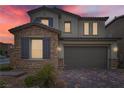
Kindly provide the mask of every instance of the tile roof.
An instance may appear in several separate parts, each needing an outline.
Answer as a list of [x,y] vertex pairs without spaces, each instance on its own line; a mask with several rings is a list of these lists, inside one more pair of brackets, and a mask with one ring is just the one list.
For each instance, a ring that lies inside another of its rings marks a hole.
[[29,11],[27,13],[30,15],[39,11],[40,10],[41,10],[45,9],[53,12],[58,14],[59,16],[61,12],[65,13],[66,14],[74,16],[80,18],[78,19],[89,20],[101,20],[105,21],[110,17],[82,17],[73,13],[69,12],[66,11],[56,7],[52,8],[46,7],[47,6],[43,6]]
[[106,28],[116,21],[122,18],[124,18],[124,15],[123,15],[116,17],[115,15],[115,18],[106,25]]

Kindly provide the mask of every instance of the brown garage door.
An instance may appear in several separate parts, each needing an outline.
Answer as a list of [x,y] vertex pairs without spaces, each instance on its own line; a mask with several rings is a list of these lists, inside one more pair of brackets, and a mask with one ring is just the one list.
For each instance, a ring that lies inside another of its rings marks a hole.
[[107,47],[99,46],[65,46],[64,49],[64,59],[65,67],[70,69],[74,69],[87,68],[105,68],[103,69],[107,68]]

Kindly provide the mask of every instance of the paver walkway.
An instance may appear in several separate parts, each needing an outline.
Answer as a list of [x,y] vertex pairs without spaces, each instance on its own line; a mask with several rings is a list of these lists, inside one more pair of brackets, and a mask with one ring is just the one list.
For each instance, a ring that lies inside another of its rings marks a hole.
[[89,88],[120,88],[124,87],[124,69],[114,70],[108,70],[92,69],[82,69],[80,70],[65,70],[65,71],[61,73],[60,78],[61,79],[65,80],[66,83],[67,81],[67,87],[73,88],[74,87]]

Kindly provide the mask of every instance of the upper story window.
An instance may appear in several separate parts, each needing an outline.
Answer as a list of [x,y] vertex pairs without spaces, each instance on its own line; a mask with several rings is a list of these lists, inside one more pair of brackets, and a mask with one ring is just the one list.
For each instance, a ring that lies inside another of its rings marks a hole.
[[98,26],[97,22],[93,22],[93,35],[97,35],[98,33]]
[[90,23],[86,22],[84,24],[84,35],[89,35],[89,24]]
[[34,19],[33,22],[36,23],[41,23],[47,26],[52,27],[53,27],[53,18],[49,17],[51,18],[47,17],[38,17]]
[[71,23],[72,22],[68,21],[64,23],[64,32],[71,32]]
[[41,19],[41,23],[45,25],[49,26],[49,20],[47,19]]

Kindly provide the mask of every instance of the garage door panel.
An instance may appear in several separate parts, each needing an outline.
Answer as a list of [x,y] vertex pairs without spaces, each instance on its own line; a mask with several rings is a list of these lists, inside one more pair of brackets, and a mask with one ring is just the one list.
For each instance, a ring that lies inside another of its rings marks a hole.
[[76,68],[76,69],[84,67],[89,68],[106,68],[107,66],[106,62],[107,56],[107,48],[105,47],[87,46],[88,47],[84,46],[86,47],[82,46],[65,46],[64,49],[64,59],[65,65],[69,68],[74,68],[72,69]]

